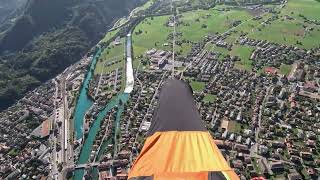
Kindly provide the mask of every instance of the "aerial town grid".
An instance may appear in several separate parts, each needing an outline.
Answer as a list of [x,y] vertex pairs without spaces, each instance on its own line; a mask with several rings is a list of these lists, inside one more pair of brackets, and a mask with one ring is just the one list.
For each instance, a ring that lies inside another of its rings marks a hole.
[[[127,179],[128,171],[142,148],[157,102],[162,83],[168,78],[182,79],[191,85],[196,103],[203,120],[219,148],[230,165],[242,180],[262,176],[268,179],[317,179],[320,173],[320,45],[292,39],[273,40],[258,38],[250,32],[262,33],[273,24],[282,21],[300,21],[305,30],[294,35],[303,36],[305,40],[309,34],[320,30],[320,21],[292,12],[281,14],[289,6],[291,1],[272,0],[256,1],[217,1],[204,5],[200,3],[192,6],[186,1],[149,1],[143,6],[136,9],[127,17],[118,21],[101,41],[77,63],[71,66],[58,76],[28,94],[11,107],[0,114],[0,177],[28,179],[96,179]],[[184,27],[193,26],[184,17],[198,9],[203,9],[204,13],[192,20],[200,23],[203,31],[211,27],[203,22],[211,16],[207,11],[216,13],[251,12],[242,19],[228,20],[228,27],[218,32],[205,34],[199,41],[184,38]],[[168,36],[156,42],[152,42],[150,47],[139,47],[139,43],[144,40],[144,34],[152,33],[142,28],[157,20],[161,23]]]

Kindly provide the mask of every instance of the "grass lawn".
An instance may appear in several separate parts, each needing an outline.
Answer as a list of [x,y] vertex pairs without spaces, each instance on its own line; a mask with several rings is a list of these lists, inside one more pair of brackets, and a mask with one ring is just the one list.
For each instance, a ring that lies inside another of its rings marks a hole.
[[137,13],[141,11],[143,11],[147,9],[152,6],[155,0],[150,0],[148,1],[144,4],[142,6],[138,7],[133,11],[136,13]]
[[229,121],[228,128],[229,131],[235,133],[240,133],[242,128],[241,129],[241,124],[235,121]]
[[203,100],[205,102],[212,102],[210,103],[214,102],[217,98],[217,96],[215,95],[210,94],[206,94]]
[[[142,55],[148,50],[154,48],[160,49],[164,49],[164,48],[163,44],[167,43],[167,39],[168,35],[172,32],[172,28],[164,26],[166,25],[164,24],[168,21],[169,17],[170,16],[160,16],[156,17],[153,17],[153,21],[152,18],[147,18],[138,25],[135,29],[132,36],[133,48],[134,56],[137,57]],[[141,34],[137,34],[141,29],[142,33]]]
[[190,53],[192,48],[192,44],[184,43],[180,46],[176,45],[175,48],[175,52],[180,54],[182,56],[186,56]]
[[[320,38],[320,27],[311,24],[305,23],[303,18],[299,16],[300,14],[311,20],[320,20],[320,7],[319,3],[313,0],[289,0],[288,4],[282,9],[279,15],[280,18],[272,22],[264,27],[260,26],[260,31],[257,29],[253,32],[248,35],[248,37],[256,39],[262,39],[282,44],[292,45],[301,47],[309,49],[320,45],[320,41],[314,40]],[[284,19],[285,15],[292,17],[294,19]],[[306,27],[314,29],[311,31],[306,31]],[[301,41],[302,45],[296,43]]]
[[207,51],[211,51],[215,46],[215,44],[209,43],[208,44],[207,43],[205,47],[204,47]]
[[280,73],[287,76],[289,75],[292,68],[292,65],[290,65],[282,64],[280,67]]
[[215,44],[210,43],[206,45],[205,48],[205,49],[209,51],[213,51],[217,53],[220,53],[219,60],[223,60],[225,56],[229,54],[230,53],[228,49],[221,47],[216,46]]
[[293,20],[291,21],[283,21],[279,19],[274,21],[269,25],[264,25],[266,26],[259,29],[261,30],[256,30],[252,33],[249,34],[249,38],[258,39],[263,39],[267,40],[281,44],[285,44],[292,45],[296,44],[297,41],[301,41],[303,37],[304,31],[303,24]]
[[[226,31],[230,28],[232,23],[237,20],[245,21],[253,17],[246,11],[242,10],[231,10],[227,12],[221,12],[214,9],[208,10],[198,10],[182,13],[182,18],[179,20],[183,23],[176,28],[177,32],[181,32],[183,35],[176,40],[190,40],[194,42],[198,42],[202,40],[205,36],[211,33],[222,33]],[[158,16],[151,18],[147,18],[138,25],[135,29],[133,33],[133,46],[134,56],[137,57],[142,55],[148,50],[152,48],[167,50],[172,50],[169,46],[165,47],[162,45],[168,42],[167,38],[169,34],[173,32],[173,27],[166,27],[165,24],[168,20],[170,16]],[[186,55],[190,52],[191,48],[191,44],[182,44],[182,46],[176,46],[176,50],[178,53],[181,49],[181,55]],[[205,28],[201,27],[204,25],[208,26]],[[140,31],[142,32],[141,34],[137,33]]]
[[311,19],[315,19],[319,20],[320,18],[320,3],[314,0],[288,0],[288,3],[286,7],[284,8],[282,13],[285,14],[289,14],[292,12],[294,12],[294,14],[302,14],[308,18]]
[[19,154],[19,150],[15,149],[13,149],[9,151],[8,155],[13,156],[17,156]]
[[[97,63],[95,71],[95,74],[98,74],[111,71],[115,69],[123,66],[124,62],[125,55],[124,54],[124,50],[125,38],[122,38],[121,40],[121,44],[116,46],[112,44],[109,45],[102,53]],[[123,60],[120,62],[115,64],[108,67],[105,66],[106,63],[111,61],[115,61],[116,60]]]
[[230,55],[234,56],[238,56],[242,59],[241,60],[240,62],[236,62],[236,67],[239,68],[249,71],[252,71],[252,67],[253,67],[251,59],[250,61],[249,59],[254,48],[245,46],[235,45],[237,46],[233,46],[232,51],[231,50]]
[[228,49],[221,47],[215,46],[214,49],[215,52],[217,52],[221,53],[218,59],[221,60],[223,60],[229,53],[230,55],[230,51]]
[[[182,18],[179,19],[183,23],[177,27],[177,31],[183,33],[181,39],[191,40],[192,41],[197,42],[204,38],[207,35],[211,33],[222,33],[228,30],[231,26],[233,22],[237,20],[244,21],[253,17],[246,11],[238,10],[231,10],[227,12],[221,12],[214,9],[209,10],[198,10],[182,13]],[[208,26],[206,28],[202,27],[204,25]]]
[[113,31],[107,32],[107,33],[104,38],[100,41],[100,43],[105,42],[106,42],[112,38],[119,32],[120,28],[117,29]]
[[195,81],[191,81],[190,85],[191,85],[193,91],[196,92],[202,92],[203,91],[205,87],[205,83],[203,82]]

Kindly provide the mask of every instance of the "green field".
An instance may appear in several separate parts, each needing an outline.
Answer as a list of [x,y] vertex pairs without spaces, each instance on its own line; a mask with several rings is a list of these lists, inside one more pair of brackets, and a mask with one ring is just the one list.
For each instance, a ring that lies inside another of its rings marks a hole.
[[137,13],[141,11],[143,11],[149,8],[150,7],[151,7],[155,0],[150,0],[148,1],[143,5],[135,9],[134,12]]
[[186,56],[191,52],[192,46],[191,44],[184,43],[180,46],[175,46],[176,50],[175,51],[176,53],[182,56]]
[[211,103],[215,101],[217,98],[217,96],[215,95],[210,94],[206,94],[203,100],[203,102],[211,102]]
[[245,46],[235,45],[237,46],[233,46],[232,51],[231,50],[230,55],[234,56],[238,56],[242,59],[241,60],[240,62],[236,62],[236,67],[239,68],[249,71],[251,71],[253,66],[252,63],[251,59],[250,61],[249,59],[254,48]]
[[[176,31],[182,33],[182,36],[177,38],[177,41],[188,40],[195,42],[199,42],[207,35],[215,33],[222,33],[226,31],[230,28],[232,23],[237,20],[244,21],[253,17],[246,11],[240,10],[233,10],[226,12],[221,12],[215,9],[211,9],[209,10],[199,10],[182,13],[182,17],[180,19],[181,24],[177,27]],[[171,50],[171,46],[162,46],[165,44],[171,42],[167,38],[169,34],[173,32],[173,28],[165,26],[165,24],[168,20],[170,16],[158,16],[160,17],[147,18],[141,23],[136,27],[133,33],[133,48],[135,57],[141,56],[148,50],[152,48],[167,50]],[[176,52],[182,56],[186,56],[191,50],[191,44],[184,43],[180,46],[176,46]],[[206,24],[206,28],[202,27]]]
[[[167,27],[164,25],[168,20],[169,16],[158,16],[160,17],[147,18],[135,28],[132,38],[134,56],[137,57],[142,55],[148,50],[153,48],[162,49],[164,48],[163,44],[167,43],[167,36],[172,32],[172,28]],[[136,33],[140,31],[143,33],[139,34]]]
[[237,56],[241,58],[241,60],[240,62],[236,62],[236,67],[242,69],[249,71],[252,71],[253,66],[251,60],[248,59],[250,58],[252,51],[253,53],[254,48],[246,46],[237,45],[233,46],[231,51],[230,51],[227,49],[222,47],[218,47],[215,45],[210,43],[205,47],[208,51],[209,50],[220,53],[219,60],[223,60],[227,55],[233,56]]
[[[309,49],[320,45],[320,27],[315,25],[304,22],[304,19],[300,15],[304,16],[311,20],[320,20],[320,7],[319,3],[313,0],[289,0],[288,4],[282,9],[279,15],[278,14],[279,19],[273,21],[269,24],[262,26],[251,33],[249,35],[250,38],[267,40],[281,44],[293,45]],[[290,16],[293,19],[289,19],[284,16]],[[312,30],[306,30],[308,29],[314,29]],[[300,41],[302,44],[301,46]]]
[[100,43],[105,42],[106,42],[112,38],[118,33],[120,29],[116,29],[116,30],[108,32],[105,36],[100,42]]
[[236,133],[240,133],[242,128],[241,129],[241,124],[235,121],[229,121],[228,128],[229,131],[232,132]]
[[[309,49],[320,45],[320,26],[305,22],[301,14],[311,20],[320,20],[320,3],[313,0],[289,0],[288,4],[283,7],[274,5],[266,5],[274,10],[280,12],[275,14],[269,13],[261,13],[262,19],[254,20],[254,16],[246,10],[238,9],[232,9],[231,7],[219,5],[209,10],[195,10],[181,13],[180,22],[175,31],[182,34],[177,37],[177,41],[184,42],[188,41],[195,42],[201,42],[206,35],[217,33],[223,33],[229,31],[231,34],[224,40],[228,43],[236,43],[241,34],[247,34],[248,38],[266,40],[277,43],[303,47]],[[172,51],[171,40],[166,38],[173,32],[173,28],[165,26],[168,21],[170,16],[158,16],[151,18],[147,18],[136,27],[133,33],[133,49],[135,57],[143,56],[146,51],[153,48]],[[248,59],[254,49],[250,47],[237,45],[233,46],[231,52],[224,48],[218,47],[212,44],[208,44],[205,48],[208,50],[213,50],[220,53],[219,60],[223,60],[226,55],[237,56],[241,58],[241,62],[236,62],[235,67],[249,71],[253,69],[252,61]],[[176,52],[177,56],[186,56],[191,50],[191,44],[184,43],[176,46]],[[281,73],[286,74],[290,71],[290,67],[283,65],[280,69]],[[262,23],[271,18],[277,14],[278,19],[273,20],[268,24]],[[134,65],[136,68],[139,64],[141,58],[135,58]],[[232,28],[234,21],[241,21],[239,26]],[[220,11],[224,8],[231,9],[227,11]],[[198,1],[191,1],[196,3]]]
[[196,92],[202,92],[203,91],[205,87],[205,83],[203,82],[195,81],[191,81],[190,85],[191,85],[193,91]]
[[288,0],[288,5],[283,9],[282,14],[291,14],[291,12],[294,12],[295,15],[302,14],[308,18],[311,19],[319,20],[320,18],[320,3],[314,0]]
[[[253,17],[246,11],[240,10],[233,10],[225,12],[221,12],[215,9],[211,9],[209,10],[199,10],[182,13],[182,18],[179,20],[183,23],[177,27],[177,31],[183,34],[181,38],[192,41],[197,42],[203,39],[205,35],[217,33],[222,33],[226,31],[232,27],[232,22],[239,20],[242,22]],[[207,27],[203,27],[204,24]]]
[[121,41],[121,44],[116,46],[111,43],[102,53],[97,63],[95,71],[95,74],[99,74],[109,72],[117,68],[125,66],[124,65],[124,61],[114,64],[108,67],[105,66],[106,63],[117,60],[124,60],[125,57],[124,52],[125,54],[124,50],[125,38],[121,38],[120,43]]
[[289,75],[292,68],[292,65],[290,65],[282,64],[280,67],[280,73],[287,76]]

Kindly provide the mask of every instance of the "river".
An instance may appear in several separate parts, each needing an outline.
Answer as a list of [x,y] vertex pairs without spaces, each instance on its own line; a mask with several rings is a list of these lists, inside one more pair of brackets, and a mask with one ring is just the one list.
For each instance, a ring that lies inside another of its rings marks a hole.
[[[124,109],[124,105],[128,100],[130,96],[131,91],[133,90],[134,82],[131,49],[131,34],[128,34],[127,38],[126,51],[127,56],[126,57],[126,87],[124,93],[119,94],[119,95],[111,100],[102,111],[98,114],[97,118],[93,123],[90,129],[87,137],[82,147],[79,159],[77,164],[83,164],[87,163],[90,157],[92,149],[96,136],[100,130],[100,126],[107,114],[110,110],[117,106],[118,108],[115,124],[115,133],[114,138],[116,142],[116,135],[120,125],[121,116]],[[75,121],[80,121],[74,123],[80,127],[76,126],[77,134],[77,139],[81,139],[82,137],[83,122],[84,116],[87,111],[93,104],[92,100],[88,97],[86,92],[88,88],[87,88],[93,73],[89,71],[82,88],[76,110],[76,116]],[[84,173],[84,169],[77,169],[74,174],[74,180],[82,180]],[[91,67],[94,70],[97,59],[101,52],[100,48],[98,52],[94,58]],[[105,148],[102,148],[98,154],[98,156],[102,156],[103,152]],[[97,177],[97,172],[95,168],[94,172],[94,176]],[[113,150],[117,152],[116,145],[113,146],[116,148]],[[84,107],[77,107],[82,105]],[[119,103],[121,99],[122,103]]]
[[[80,156],[78,162],[78,164],[83,164],[87,163],[90,157],[95,138],[99,131],[102,120],[103,120],[108,112],[115,107],[118,106],[118,111],[122,112],[124,108],[123,105],[119,106],[120,98],[124,104],[129,98],[129,94],[127,94],[123,93],[118,96],[110,101],[107,105],[99,114],[97,118],[92,125],[89,132],[81,151]],[[84,176],[84,171],[83,169],[81,170],[76,170],[75,172],[74,179],[77,180],[82,180],[83,174]],[[117,115],[116,120],[116,125],[118,128],[121,117],[122,116]],[[119,110],[123,109],[122,110],[122,111]]]
[[80,140],[83,136],[83,122],[85,114],[93,104],[94,103],[87,95],[87,90],[89,86],[89,83],[91,79],[98,59],[101,53],[101,48],[99,48],[92,60],[89,71],[88,71],[82,86],[81,89],[77,104],[76,104],[74,120],[74,123],[76,135],[76,140]]

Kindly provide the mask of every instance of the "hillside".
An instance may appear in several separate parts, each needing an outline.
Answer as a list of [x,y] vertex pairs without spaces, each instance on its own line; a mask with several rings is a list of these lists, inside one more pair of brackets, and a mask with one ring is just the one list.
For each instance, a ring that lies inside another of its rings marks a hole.
[[[21,12],[8,19],[0,29],[0,60],[0,111],[9,106],[24,95],[24,93],[36,87],[45,81],[53,77],[78,60],[88,51],[90,47],[100,39],[112,24],[114,20],[127,14],[144,0],[72,0],[68,1],[62,0],[28,0]],[[16,19],[12,25],[12,19]]]

